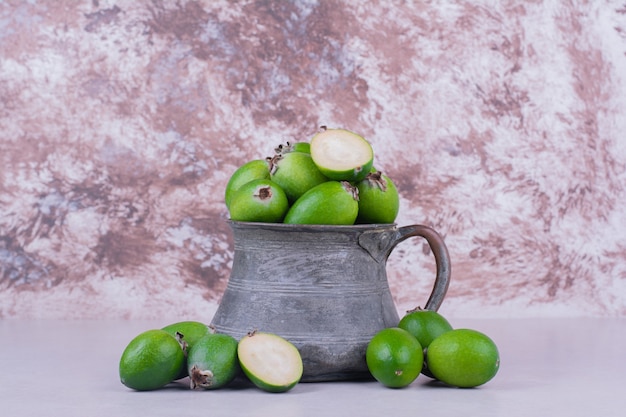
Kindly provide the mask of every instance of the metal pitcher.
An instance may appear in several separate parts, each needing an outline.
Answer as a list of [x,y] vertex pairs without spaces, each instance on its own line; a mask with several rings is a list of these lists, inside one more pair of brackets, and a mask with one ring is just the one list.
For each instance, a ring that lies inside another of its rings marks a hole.
[[365,358],[365,352],[369,341],[379,330],[397,325],[400,319],[387,282],[386,262],[395,246],[409,237],[422,237],[427,241],[434,255],[437,270],[432,293],[423,308],[434,310],[439,308],[448,289],[451,269],[448,251],[441,236],[429,226],[417,225],[399,227],[394,224],[383,224],[344,226],[238,222],[230,221],[234,238],[234,258],[231,274],[225,291],[211,323],[218,332],[227,333],[238,339],[254,330],[276,333],[290,341],[300,350],[304,367],[302,382],[361,379],[370,377]]

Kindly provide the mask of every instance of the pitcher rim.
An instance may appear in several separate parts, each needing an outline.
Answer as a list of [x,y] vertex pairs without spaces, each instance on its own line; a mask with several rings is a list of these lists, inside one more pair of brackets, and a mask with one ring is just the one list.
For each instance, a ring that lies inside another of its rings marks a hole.
[[232,225],[237,227],[254,228],[294,230],[308,230],[315,231],[319,230],[332,231],[367,230],[392,229],[397,227],[397,223],[377,223],[365,224],[343,225],[310,224],[293,224],[279,223],[257,222],[249,222],[227,219],[227,222]]

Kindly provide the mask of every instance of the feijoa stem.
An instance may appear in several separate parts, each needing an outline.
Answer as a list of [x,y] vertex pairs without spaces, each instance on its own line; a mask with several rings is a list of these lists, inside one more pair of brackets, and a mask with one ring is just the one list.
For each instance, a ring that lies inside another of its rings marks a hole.
[[203,388],[207,388],[212,385],[213,373],[209,370],[204,370],[200,369],[196,364],[190,369],[190,388],[194,389],[198,387]]
[[283,157],[282,153],[278,153],[272,157],[267,157],[266,160],[268,162],[269,166],[269,171],[271,175],[274,175],[278,169],[278,165],[277,164]]
[[175,337],[182,349],[185,356],[187,356],[188,346],[187,342],[184,340],[184,336],[181,332],[177,331],[175,333]]
[[351,194],[354,200],[359,201],[359,193],[358,188],[354,186],[347,181],[341,181],[341,183],[344,188],[347,192]]
[[376,186],[383,192],[387,190],[387,181],[383,178],[382,173],[381,171],[375,171],[377,172],[372,172],[367,175],[366,178],[371,184]]

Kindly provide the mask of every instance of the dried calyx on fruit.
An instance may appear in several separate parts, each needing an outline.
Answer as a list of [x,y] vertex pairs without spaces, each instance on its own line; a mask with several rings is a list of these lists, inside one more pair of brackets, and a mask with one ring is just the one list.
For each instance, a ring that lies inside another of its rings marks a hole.
[[329,180],[320,171],[315,164],[310,154],[302,152],[289,152],[287,153],[277,154],[268,159],[269,165],[270,178],[283,189],[288,199],[291,205],[302,195],[311,188]]
[[310,153],[310,144],[307,142],[297,142],[293,143],[288,141],[284,144],[279,144],[274,150],[275,154],[279,155],[286,154],[292,152],[297,152]]
[[399,211],[399,195],[396,186],[389,177],[385,175],[380,171],[372,171],[362,181],[358,182],[356,186],[359,192],[359,212],[356,222],[361,224],[384,223],[393,223],[395,220]]

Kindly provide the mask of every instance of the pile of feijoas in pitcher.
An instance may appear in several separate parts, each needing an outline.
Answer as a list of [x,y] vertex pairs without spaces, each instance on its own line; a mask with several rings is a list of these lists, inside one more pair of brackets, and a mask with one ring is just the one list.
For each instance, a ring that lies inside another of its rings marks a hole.
[[238,168],[229,179],[225,192],[225,202],[232,220],[238,221],[301,224],[347,225],[360,224],[393,223],[399,211],[399,196],[395,185],[389,177],[375,168],[373,148],[364,137],[345,129],[333,129],[322,127],[310,140],[277,146],[273,156],[249,161]]

